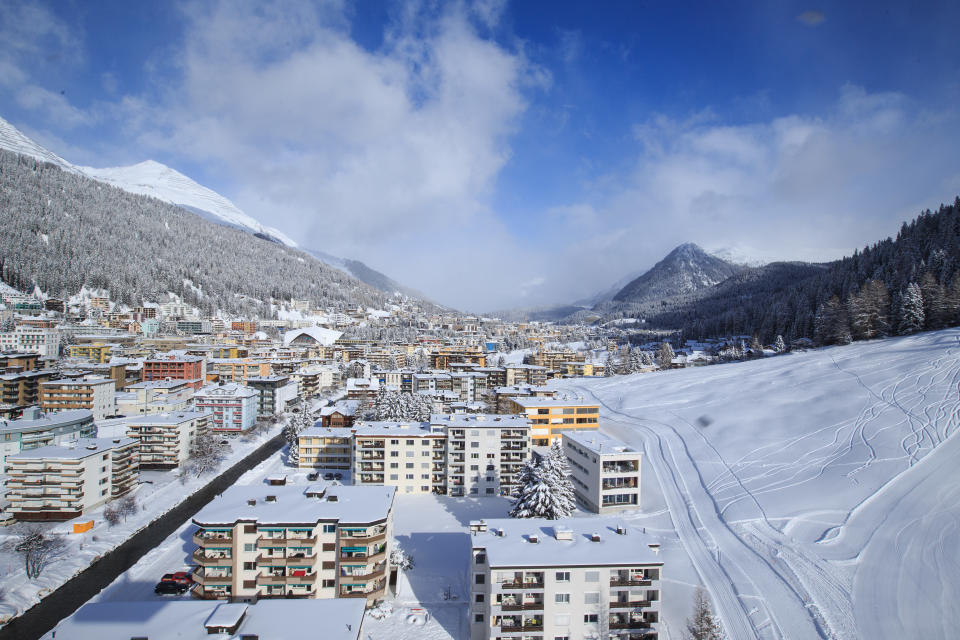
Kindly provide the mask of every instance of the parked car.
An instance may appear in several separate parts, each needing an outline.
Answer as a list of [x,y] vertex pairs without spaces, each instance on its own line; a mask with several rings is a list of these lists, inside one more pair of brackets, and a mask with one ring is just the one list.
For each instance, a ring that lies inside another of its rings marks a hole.
[[334,473],[334,479],[337,480],[341,480],[343,476],[342,475],[342,474],[338,472],[339,473]]
[[312,472],[314,473],[309,473],[307,477],[309,482],[310,481],[317,481],[319,478],[319,472]]
[[192,572],[182,571],[178,572],[165,574],[161,579],[161,582],[173,582],[179,584],[184,585],[189,587],[192,583]]
[[325,473],[324,475],[324,479],[327,480],[333,480],[334,478],[334,474],[332,473]]
[[173,581],[160,581],[155,587],[155,594],[162,595],[180,595],[189,590],[189,586]]

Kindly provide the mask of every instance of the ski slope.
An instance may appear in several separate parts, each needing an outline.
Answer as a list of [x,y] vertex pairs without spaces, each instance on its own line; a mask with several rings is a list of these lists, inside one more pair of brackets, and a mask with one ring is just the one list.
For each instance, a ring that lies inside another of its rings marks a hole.
[[571,379],[557,384],[601,403],[601,429],[646,451],[645,463],[654,470],[679,538],[724,623],[728,638],[952,638],[960,624],[960,553],[956,552],[960,541],[960,436],[956,436],[960,415],[960,330],[944,331],[792,354],[750,362],[588,381]]

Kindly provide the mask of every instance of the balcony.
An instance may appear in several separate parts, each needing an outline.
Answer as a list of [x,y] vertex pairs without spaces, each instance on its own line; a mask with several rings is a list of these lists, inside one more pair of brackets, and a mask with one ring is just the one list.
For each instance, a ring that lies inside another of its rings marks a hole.
[[316,555],[304,556],[275,556],[259,555],[256,561],[258,565],[265,566],[283,566],[294,565],[292,566],[314,565],[317,557]]
[[541,579],[540,581],[511,581],[499,583],[500,587],[503,589],[544,589],[544,583]]
[[289,537],[275,537],[260,536],[257,540],[257,549],[270,548],[289,547],[312,546],[316,544],[318,538],[314,537],[297,538]]
[[610,586],[617,586],[621,587],[628,586],[651,586],[651,580],[644,579],[639,576],[628,577],[626,576],[614,576],[610,578]]
[[635,600],[631,601],[613,601],[609,603],[609,609],[622,609],[643,608],[651,607],[651,601],[647,600]]
[[205,549],[198,549],[193,552],[192,557],[195,562],[203,566],[213,565],[214,566],[220,566],[228,564],[232,564],[233,560],[232,555],[207,555],[204,553]]
[[192,578],[195,583],[206,586],[211,585],[224,585],[232,583],[232,571],[211,571],[204,569],[194,571]]
[[204,546],[209,544],[213,544],[216,546],[227,546],[231,544],[233,539],[232,532],[226,533],[218,533],[202,531],[198,531],[193,535],[192,539],[194,543],[200,546]]

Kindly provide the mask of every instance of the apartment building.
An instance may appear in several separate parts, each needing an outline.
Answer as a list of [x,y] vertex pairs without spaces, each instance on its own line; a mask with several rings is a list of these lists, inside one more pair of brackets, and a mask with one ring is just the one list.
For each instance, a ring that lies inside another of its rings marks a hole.
[[380,384],[387,387],[396,389],[403,393],[412,393],[415,391],[414,386],[414,372],[411,370],[405,370],[399,369],[397,370],[378,370],[373,372],[372,376],[378,380]]
[[320,413],[321,425],[328,428],[351,427],[354,423],[357,411],[360,409],[360,401],[354,400],[340,400],[332,405],[321,408]]
[[603,514],[639,507],[641,498],[641,462],[642,452],[616,439],[596,431],[564,431],[562,435],[562,446],[571,470],[570,478],[579,504],[590,511]]
[[113,415],[115,410],[115,383],[113,379],[106,378],[94,379],[63,379],[51,380],[40,383],[39,388],[39,402],[42,410],[46,412],[62,411],[72,409],[87,409],[92,412],[94,420],[101,420],[109,415]]
[[210,425],[212,431],[225,432],[238,432],[245,431],[253,427],[256,421],[259,401],[259,394],[256,390],[235,384],[204,387],[194,395],[194,405],[197,410],[212,412],[213,416]]
[[391,571],[389,562],[395,489],[391,487],[317,486],[232,486],[201,510],[192,520],[198,528],[192,539],[196,547],[192,560],[201,567],[193,573],[195,596],[202,599],[223,598],[239,601],[267,598],[364,598],[370,602],[385,595]]
[[430,354],[431,368],[438,369],[448,369],[451,363],[471,363],[476,364],[482,367],[486,365],[486,354],[478,347],[463,346],[465,347],[443,347],[436,350]]
[[531,432],[529,423],[524,416],[476,414],[431,415],[431,428],[442,427],[447,437],[447,472],[446,485],[448,496],[492,496],[512,494],[517,484],[516,476],[530,455]]
[[347,398],[351,400],[358,400],[362,402],[371,402],[375,399],[381,388],[379,380],[368,378],[347,378],[346,385]]
[[[340,380],[339,368],[328,365],[310,365],[297,368],[290,374],[290,378],[298,384],[298,396],[308,398],[315,395],[325,388],[331,388],[339,384]],[[274,362],[273,367],[274,373],[278,374],[283,369]]]
[[555,390],[545,387],[541,387],[525,385],[503,386],[497,387],[493,389],[493,400],[497,410],[500,413],[508,413],[516,407],[511,402],[513,398],[524,397],[541,397],[552,398],[555,394]]
[[187,382],[195,391],[203,386],[205,379],[205,358],[196,356],[176,355],[166,355],[143,361],[142,381],[182,380]]
[[157,469],[164,470],[177,468],[187,460],[192,446],[196,439],[207,432],[211,414],[207,412],[197,411],[180,411],[182,412],[163,413],[106,420],[98,423],[98,432],[103,435],[131,437],[138,442],[139,466],[142,469]]
[[40,384],[57,376],[56,371],[51,369],[25,371],[16,373],[7,373],[0,375],[0,404],[23,407],[38,404]]
[[38,407],[33,407],[24,411],[22,419],[6,421],[0,421],[0,470],[2,470],[7,456],[49,445],[62,445],[72,440],[94,437],[97,433],[92,413],[88,410],[70,410],[43,416]]
[[271,376],[261,377],[248,377],[245,386],[256,391],[258,405],[257,416],[266,418],[285,411],[289,405],[298,399],[298,385],[287,376]]
[[208,359],[206,371],[208,380],[223,383],[231,383],[246,384],[249,378],[256,378],[267,377],[271,375],[271,365],[269,361],[249,359],[231,358],[227,359]]
[[572,401],[561,398],[533,397],[516,397],[510,399],[510,412],[526,415],[531,424],[533,446],[549,446],[555,440],[560,440],[562,431],[567,430],[598,429],[599,404]]
[[186,380],[158,380],[157,381],[143,382],[128,385],[125,392],[116,394],[116,413],[126,416],[163,413],[183,411],[189,407],[194,395],[194,390]]
[[[180,640],[208,640],[212,638],[234,638],[238,640],[251,640],[261,638],[272,640],[303,640],[322,636],[324,640],[359,640],[365,612],[365,602],[358,600],[298,600],[280,599],[264,600],[254,603],[232,603],[212,601],[157,598],[136,603],[137,615],[130,615],[130,603],[113,601],[87,602],[75,613],[59,622],[53,632],[60,638],[94,638],[98,640],[130,640],[134,638],[176,638]],[[322,621],[322,630],[318,628],[318,621]]]
[[97,342],[92,344],[78,344],[67,346],[67,355],[72,358],[82,358],[97,363],[104,364],[109,362],[114,345],[101,342]]
[[660,629],[660,594],[663,563],[658,558],[659,544],[652,538],[615,520],[600,518],[574,518],[562,522],[538,519],[503,519],[471,522],[470,589],[470,640],[492,640],[498,638],[566,638],[572,640],[607,638],[622,640],[656,640]]
[[38,366],[39,355],[35,353],[21,352],[4,352],[0,354],[0,373],[14,373],[26,371],[36,370]]
[[430,422],[404,422],[382,421],[359,423],[350,428],[329,429],[316,427],[305,430],[299,439],[301,468],[350,469],[353,485],[393,485],[403,494],[435,493],[456,496],[494,496],[511,494],[516,484],[516,475],[530,455],[530,429],[525,417],[477,414],[444,414],[431,416]]
[[61,334],[58,329],[20,325],[12,331],[6,332],[0,332],[0,351],[22,351],[35,353],[42,357],[55,358],[60,356]]
[[529,385],[542,386],[546,384],[548,377],[548,368],[536,365],[518,364],[509,364],[504,366],[505,373],[503,386],[512,386],[522,384]]
[[6,461],[6,498],[10,503],[9,511],[17,520],[66,520],[74,518],[128,492],[135,486],[138,476],[137,442],[129,438],[82,438],[63,445],[49,445],[7,456]]

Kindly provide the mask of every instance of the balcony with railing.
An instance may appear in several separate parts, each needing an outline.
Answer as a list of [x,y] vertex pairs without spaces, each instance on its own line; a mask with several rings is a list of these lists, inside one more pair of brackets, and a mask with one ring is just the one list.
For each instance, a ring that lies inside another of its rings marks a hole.
[[200,529],[193,534],[193,542],[198,545],[203,546],[210,544],[217,546],[228,546],[232,544],[233,536],[233,531],[219,531]]
[[232,569],[212,568],[201,567],[193,571],[192,578],[195,583],[206,586],[225,585],[230,584],[233,576]]
[[216,565],[231,564],[233,560],[231,552],[214,552],[209,549],[200,548],[194,551],[192,555],[193,560],[198,564],[206,566],[211,565]]
[[504,596],[502,600],[499,604],[502,611],[514,611],[543,610],[544,606],[544,602],[542,594],[517,594]]
[[643,571],[637,570],[618,570],[611,573],[610,578],[610,586],[651,586],[651,580],[648,574]]
[[499,586],[503,589],[543,589],[544,585],[544,576],[543,572],[516,572],[513,577],[499,582]]
[[539,616],[518,616],[502,616],[500,620],[500,630],[505,633],[530,632],[537,632],[543,630],[543,618]]
[[345,584],[342,578],[339,590],[339,597],[348,598],[357,598],[362,597],[369,598],[380,594],[384,589],[386,585],[386,579],[382,578],[373,582],[365,584],[362,582]]
[[632,461],[604,461],[602,467],[602,472],[606,474],[631,473],[635,473],[640,469],[636,460]]

